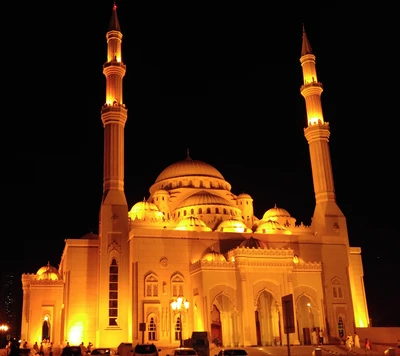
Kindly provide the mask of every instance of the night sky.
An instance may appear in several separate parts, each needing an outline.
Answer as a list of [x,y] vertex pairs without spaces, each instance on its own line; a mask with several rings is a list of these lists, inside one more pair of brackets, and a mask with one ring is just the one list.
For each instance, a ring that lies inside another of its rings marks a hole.
[[[217,168],[231,185],[234,194],[247,193],[253,197],[256,216],[260,217],[275,204],[285,209],[300,222],[309,225],[315,204],[308,147],[303,131],[306,124],[305,102],[299,91],[302,82],[300,58],[303,22],[317,61],[317,71],[324,88],[322,99],[324,118],[331,126],[330,146],[338,205],[347,218],[351,246],[362,247],[368,307],[373,326],[400,325],[400,310],[392,306],[399,300],[399,266],[398,197],[398,99],[395,95],[398,79],[395,28],[390,9],[363,7],[363,15],[333,6],[311,8],[282,6],[234,2],[165,4],[161,6],[117,0],[119,18],[123,36],[123,59],[128,68],[124,81],[124,101],[128,109],[128,119],[125,131],[126,150],[125,185],[129,207],[149,196],[149,188],[164,168],[185,158],[187,148],[192,158],[206,162]],[[45,8],[20,8],[14,18],[4,49],[12,55],[3,69],[10,100],[3,96],[3,198],[3,230],[1,267],[23,273],[34,273],[49,261],[54,266],[58,266],[66,238],[78,238],[91,231],[96,232],[102,191],[103,132],[100,111],[105,99],[105,79],[101,68],[106,59],[106,35],[112,11],[113,1],[97,1],[95,6],[70,2],[52,3]],[[17,26],[25,31],[18,35],[14,31]]]

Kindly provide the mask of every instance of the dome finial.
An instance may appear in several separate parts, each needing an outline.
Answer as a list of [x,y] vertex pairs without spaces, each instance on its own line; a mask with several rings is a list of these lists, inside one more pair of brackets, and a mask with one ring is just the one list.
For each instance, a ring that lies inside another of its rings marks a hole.
[[187,148],[187,155],[186,159],[189,160],[191,160],[189,148]]

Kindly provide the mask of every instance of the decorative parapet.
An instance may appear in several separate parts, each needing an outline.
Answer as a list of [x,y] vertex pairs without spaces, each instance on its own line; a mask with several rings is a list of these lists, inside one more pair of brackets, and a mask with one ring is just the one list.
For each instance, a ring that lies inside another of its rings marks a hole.
[[28,274],[22,274],[22,275],[21,279],[23,284],[33,285],[38,286],[43,286],[43,285],[47,286],[51,285],[52,286],[63,285],[65,281],[61,280],[41,279],[37,279],[40,277],[36,274],[32,273]]
[[288,259],[293,260],[294,254],[293,250],[289,248],[288,249],[280,248],[282,249],[266,248],[268,249],[241,247],[240,246],[228,252],[228,260],[233,261],[240,257],[245,257],[256,258],[263,257],[261,258]]
[[322,263],[318,262],[301,262],[299,263],[294,265],[294,272],[311,271],[323,272],[322,271]]
[[31,286],[60,286],[64,285],[64,281],[62,280],[56,280],[58,281],[50,280],[35,280],[37,279],[33,280],[30,283]]
[[214,269],[222,270],[220,269],[229,270],[235,270],[236,267],[234,262],[220,261],[214,261],[200,260],[193,263],[189,266],[189,270],[191,274],[192,273],[203,270],[216,270]]
[[288,228],[291,232],[295,234],[296,233],[302,232],[303,233],[308,233],[313,234],[314,232],[313,228],[310,226],[304,225],[302,221],[299,225],[296,225],[292,227]]

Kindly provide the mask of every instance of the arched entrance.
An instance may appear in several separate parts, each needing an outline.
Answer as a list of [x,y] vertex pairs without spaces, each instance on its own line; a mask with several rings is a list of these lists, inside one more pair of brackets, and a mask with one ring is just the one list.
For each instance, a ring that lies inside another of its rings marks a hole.
[[50,342],[50,326],[49,317],[47,314],[44,318],[42,326],[42,341],[45,342]]
[[237,313],[235,312],[235,308],[230,298],[226,295],[222,293],[216,297],[212,306],[211,315],[211,340],[213,341],[217,339],[220,344],[219,346],[229,347],[238,346],[239,344],[240,336],[238,332],[238,326]]
[[[316,339],[318,336],[320,328],[319,317],[319,312],[314,301],[308,295],[303,295],[298,298],[296,312],[297,310],[298,336],[299,340],[301,344],[306,345],[310,345],[314,343],[318,343],[318,339]],[[315,330],[314,339],[313,338],[313,333]]]
[[276,345],[281,342],[280,319],[279,306],[272,294],[264,290],[259,295],[257,301],[257,307],[255,313],[256,332],[257,338],[257,345],[262,346],[267,346]]

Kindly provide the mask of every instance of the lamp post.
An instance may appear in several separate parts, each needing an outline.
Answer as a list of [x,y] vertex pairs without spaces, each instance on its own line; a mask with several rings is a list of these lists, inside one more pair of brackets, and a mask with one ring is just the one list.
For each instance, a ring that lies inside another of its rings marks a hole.
[[183,347],[182,329],[183,329],[182,317],[182,313],[186,313],[189,308],[189,303],[186,298],[182,297],[179,297],[171,303],[172,310],[177,314],[179,314],[180,328],[179,333],[180,347]]
[[0,326],[0,348],[1,348],[3,343],[2,338],[3,335],[8,331],[9,327],[7,325],[3,324],[1,325]]

